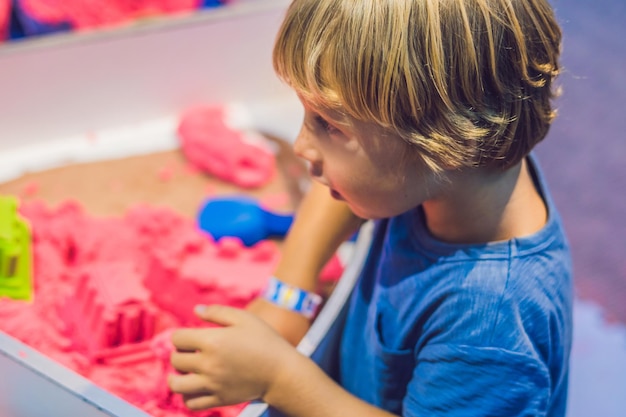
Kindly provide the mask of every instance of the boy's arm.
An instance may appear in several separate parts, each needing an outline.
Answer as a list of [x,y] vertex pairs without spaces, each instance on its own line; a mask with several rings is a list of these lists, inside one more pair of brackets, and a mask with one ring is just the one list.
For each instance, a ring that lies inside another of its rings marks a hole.
[[312,361],[308,358],[297,354],[288,359],[292,363],[282,363],[282,370],[262,400],[282,412],[285,416],[294,417],[313,417],[317,416],[334,417],[354,416],[367,417],[394,417],[395,415],[374,406],[354,396],[341,387],[327,375]]
[[171,357],[171,364],[181,373],[169,375],[169,385],[173,392],[182,394],[185,405],[193,410],[198,410],[239,403],[255,399],[261,399],[290,417],[340,417],[349,416],[372,417],[393,417],[393,415],[368,404],[347,392],[331,379],[310,359],[299,352],[265,323],[254,315],[236,308],[216,305],[195,309],[199,317],[221,327],[180,329],[172,334],[172,341],[177,350]]
[[[317,278],[323,267],[333,255],[341,243],[349,238],[364,221],[356,217],[345,203],[333,199],[326,186],[314,182],[300,205],[291,228],[284,243],[281,259],[274,274],[281,281],[308,291],[315,291],[317,287]],[[268,323],[293,345],[298,343],[310,326],[310,320],[299,314],[279,307],[261,298],[257,298],[250,303],[247,308]]]

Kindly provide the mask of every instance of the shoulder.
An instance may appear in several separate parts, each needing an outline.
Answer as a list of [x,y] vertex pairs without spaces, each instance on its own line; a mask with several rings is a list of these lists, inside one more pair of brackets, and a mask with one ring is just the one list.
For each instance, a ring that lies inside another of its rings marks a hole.
[[[404,345],[424,346],[431,343],[442,343],[497,347],[528,352],[533,349],[533,341],[526,341],[528,337],[545,341],[553,331],[564,332],[571,318],[572,288],[568,257],[555,247],[537,248],[533,251],[523,249],[519,242],[503,242],[483,247],[450,248],[448,255],[436,257],[416,251],[388,249],[374,271],[372,296],[377,305],[377,319],[382,330],[404,328],[405,334],[412,334]],[[401,315],[404,323],[391,325]],[[393,334],[386,334],[382,340],[394,339]]]

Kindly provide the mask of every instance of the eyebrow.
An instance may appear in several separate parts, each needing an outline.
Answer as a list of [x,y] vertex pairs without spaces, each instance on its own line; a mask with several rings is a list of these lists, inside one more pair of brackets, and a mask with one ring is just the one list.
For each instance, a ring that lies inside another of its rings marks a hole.
[[330,125],[331,123],[322,115],[318,113],[315,113],[313,116],[313,120],[322,125]]
[[[327,124],[333,125],[336,127],[349,128],[353,128],[353,124],[349,120],[347,117],[339,112],[331,110],[327,111],[322,111],[315,108],[310,108],[310,110],[313,114],[314,120],[320,120]],[[339,118],[337,117],[333,117],[333,113],[342,116]]]

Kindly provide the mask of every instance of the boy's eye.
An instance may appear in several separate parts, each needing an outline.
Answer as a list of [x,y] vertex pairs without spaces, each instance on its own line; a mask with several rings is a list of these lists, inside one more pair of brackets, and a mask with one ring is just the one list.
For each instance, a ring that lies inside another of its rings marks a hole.
[[319,126],[328,133],[333,133],[338,132],[338,129],[336,128],[332,125],[325,119],[319,115],[315,115],[315,121],[318,126]]

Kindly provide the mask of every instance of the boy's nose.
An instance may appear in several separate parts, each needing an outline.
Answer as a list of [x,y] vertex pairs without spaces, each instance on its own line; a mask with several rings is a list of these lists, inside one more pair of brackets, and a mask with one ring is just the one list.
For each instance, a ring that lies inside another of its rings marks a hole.
[[313,164],[321,163],[321,156],[318,150],[313,146],[309,137],[310,133],[306,131],[304,126],[300,131],[293,146],[294,153],[299,157]]

